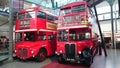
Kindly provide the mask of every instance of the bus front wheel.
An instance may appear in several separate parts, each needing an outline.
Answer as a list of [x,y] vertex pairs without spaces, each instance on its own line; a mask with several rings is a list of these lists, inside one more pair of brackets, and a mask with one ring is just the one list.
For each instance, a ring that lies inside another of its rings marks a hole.
[[59,63],[64,63],[65,61],[64,57],[63,59],[62,56],[57,56],[57,59]]
[[45,49],[41,49],[38,54],[37,57],[37,61],[41,62],[42,61],[46,59],[47,55],[47,53]]

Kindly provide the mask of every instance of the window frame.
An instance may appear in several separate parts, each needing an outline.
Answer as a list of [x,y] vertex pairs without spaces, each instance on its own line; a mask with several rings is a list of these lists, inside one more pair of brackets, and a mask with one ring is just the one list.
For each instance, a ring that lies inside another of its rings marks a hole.
[[[36,13],[37,18],[47,19],[46,18],[46,13],[41,11],[37,11],[37,15]],[[40,13],[44,16],[43,17],[39,17],[38,14],[39,13]]]
[[[72,6],[71,11],[73,12],[71,13],[83,12],[87,11],[86,10],[86,5],[85,4],[81,4],[81,5]],[[84,10],[83,8],[84,5]],[[78,9],[79,7],[79,11]],[[82,8],[81,9],[81,7],[82,7]],[[74,10],[73,11],[73,9],[74,9]],[[83,11],[81,11],[81,10],[82,10]]]

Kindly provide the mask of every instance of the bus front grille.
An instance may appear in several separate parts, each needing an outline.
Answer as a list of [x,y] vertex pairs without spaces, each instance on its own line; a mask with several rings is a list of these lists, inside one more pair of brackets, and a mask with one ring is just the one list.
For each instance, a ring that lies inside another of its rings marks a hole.
[[18,56],[22,59],[26,59],[28,55],[28,51],[27,48],[19,48],[18,51]]
[[65,44],[65,52],[66,58],[71,59],[75,59],[76,52],[76,48],[75,44]]

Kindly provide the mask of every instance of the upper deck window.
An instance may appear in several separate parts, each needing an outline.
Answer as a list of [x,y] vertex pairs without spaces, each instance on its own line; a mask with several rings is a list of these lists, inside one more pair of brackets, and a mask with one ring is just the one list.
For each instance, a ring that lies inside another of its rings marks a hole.
[[20,14],[22,13],[18,14],[18,19],[24,19],[26,15],[26,18],[35,18],[35,12],[33,11],[25,13]]
[[25,16],[24,12],[23,14],[18,14],[18,19],[23,19]]
[[26,18],[35,18],[35,12],[33,11],[29,12],[26,13]]
[[54,21],[54,17],[49,15],[47,17],[48,20],[53,21]]
[[47,18],[49,21],[56,21],[58,19],[56,17],[48,15]]
[[73,6],[72,8],[72,12],[84,12],[85,10],[85,5],[83,4],[84,5]]
[[39,11],[38,13],[37,11],[37,17],[40,18],[46,19],[46,14],[43,12]]
[[60,15],[70,14],[68,13],[70,13],[70,9],[72,8],[64,8],[66,9],[62,9],[60,13]]
[[63,18],[63,21],[66,22],[74,22],[74,16],[67,16]]

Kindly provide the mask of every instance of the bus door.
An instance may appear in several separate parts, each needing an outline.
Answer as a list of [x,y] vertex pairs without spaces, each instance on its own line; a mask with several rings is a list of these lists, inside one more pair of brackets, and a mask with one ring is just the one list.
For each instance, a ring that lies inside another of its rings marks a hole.
[[51,33],[49,33],[48,36],[48,44],[50,48],[52,54],[53,52],[54,54],[56,47],[56,43],[55,36],[56,38],[55,34]]
[[47,38],[46,40],[46,34],[47,33],[43,32],[40,31],[38,35],[38,41],[40,44],[41,45],[47,45],[46,42]]

